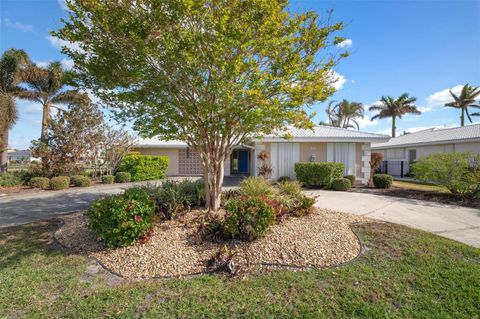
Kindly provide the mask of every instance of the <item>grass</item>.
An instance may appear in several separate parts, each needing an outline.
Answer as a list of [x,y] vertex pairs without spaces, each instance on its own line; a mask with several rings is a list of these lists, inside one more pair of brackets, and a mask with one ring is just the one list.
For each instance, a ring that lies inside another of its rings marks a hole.
[[137,282],[125,282],[114,284],[105,276],[88,274],[87,268],[93,262],[85,257],[68,254],[60,250],[52,243],[50,234],[56,225],[52,221],[0,230],[0,317],[50,318],[54,317],[79,318],[103,317],[126,318],[138,317],[157,318],[181,317],[186,318],[233,318],[237,317],[274,318],[427,318],[480,318],[480,250],[431,234],[396,225],[377,223],[358,226],[356,231],[369,248],[365,255],[354,262],[338,268],[301,272],[283,271],[257,275],[242,279],[206,275],[192,279],[172,279]]
[[441,186],[412,181],[404,181],[394,180],[392,186],[395,187],[407,190],[412,190],[425,191],[436,192],[449,193],[449,192],[446,188]]

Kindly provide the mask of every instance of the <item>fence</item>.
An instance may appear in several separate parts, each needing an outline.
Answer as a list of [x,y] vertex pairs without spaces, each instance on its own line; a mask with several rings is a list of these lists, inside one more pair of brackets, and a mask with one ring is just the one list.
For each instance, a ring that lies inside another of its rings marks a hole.
[[380,169],[381,173],[383,173],[398,177],[402,177],[410,175],[411,165],[408,161],[398,160],[389,160],[387,161],[383,161],[381,165],[380,164]]

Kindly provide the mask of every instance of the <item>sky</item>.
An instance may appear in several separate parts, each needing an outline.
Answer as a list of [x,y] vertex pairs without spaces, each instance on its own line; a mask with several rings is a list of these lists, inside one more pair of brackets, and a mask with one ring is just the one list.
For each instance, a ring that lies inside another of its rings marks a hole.
[[[422,112],[420,116],[408,115],[397,121],[397,135],[406,132],[412,132],[432,127],[454,127],[460,124],[460,110],[442,107],[451,100],[449,89],[457,93],[465,83],[480,87],[480,1],[406,1],[402,0],[352,1],[333,1],[291,0],[289,11],[294,12],[312,10],[325,17],[328,10],[333,10],[332,21],[344,21],[345,28],[338,34],[346,38],[339,49],[348,49],[352,54],[334,67],[337,75],[336,92],[328,101],[345,99],[362,103],[367,107],[374,104],[384,95],[396,97],[406,92],[417,98],[416,104]],[[51,61],[61,61],[65,68],[72,68],[73,62],[59,52],[63,42],[49,35],[49,31],[62,27],[60,19],[66,16],[64,0],[0,0],[0,53],[11,47],[24,49],[37,64],[44,65]],[[18,100],[19,120],[10,133],[10,148],[26,149],[32,140],[40,136],[41,108],[37,103]],[[391,121],[387,119],[371,121],[372,113],[366,112],[366,117],[360,120],[361,130],[386,134],[390,134]],[[316,103],[310,110],[316,112],[315,123],[326,119],[325,110],[327,103]],[[480,123],[480,116],[473,120]]]

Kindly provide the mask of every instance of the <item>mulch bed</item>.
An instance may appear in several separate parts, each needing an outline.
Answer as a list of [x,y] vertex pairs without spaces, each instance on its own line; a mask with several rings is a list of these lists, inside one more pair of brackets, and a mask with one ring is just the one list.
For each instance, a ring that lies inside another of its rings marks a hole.
[[63,245],[75,253],[84,254],[95,258],[109,270],[126,278],[141,279],[160,277],[182,277],[207,271],[207,261],[226,245],[237,254],[232,259],[241,270],[269,270],[288,267],[309,268],[313,267],[317,268],[337,265],[350,261],[359,255],[361,247],[357,237],[350,229],[349,224],[367,221],[365,217],[357,216],[320,209],[316,209],[311,215],[295,218],[289,218],[276,225],[272,226],[266,236],[250,243],[232,240],[225,243],[218,243],[198,240],[197,229],[192,219],[204,213],[200,210],[189,212],[186,219],[160,223],[155,226],[153,234],[145,243],[136,243],[127,247],[108,249],[90,233],[86,226],[86,217],[83,212],[63,217],[64,225],[57,230],[55,237]]
[[455,194],[438,192],[417,190],[409,190],[401,188],[395,187],[388,189],[381,189],[361,187],[360,187],[350,189],[354,192],[367,193],[371,193],[381,195],[405,198],[413,199],[422,200],[444,204],[456,205],[461,206],[473,208],[480,208],[480,199],[470,198],[466,198]]

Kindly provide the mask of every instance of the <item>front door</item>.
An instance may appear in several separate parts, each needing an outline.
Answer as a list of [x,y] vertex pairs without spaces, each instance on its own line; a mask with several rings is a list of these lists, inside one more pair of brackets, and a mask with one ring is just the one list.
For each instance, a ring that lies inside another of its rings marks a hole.
[[234,150],[232,151],[231,160],[231,174],[248,174],[249,172],[249,151],[247,150]]

